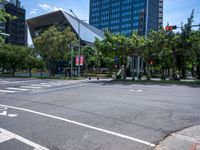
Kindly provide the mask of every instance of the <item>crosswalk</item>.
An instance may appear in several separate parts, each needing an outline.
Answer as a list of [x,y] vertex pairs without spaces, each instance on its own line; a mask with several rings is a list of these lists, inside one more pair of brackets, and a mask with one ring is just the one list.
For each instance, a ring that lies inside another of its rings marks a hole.
[[[22,92],[35,93],[44,91],[48,89],[51,89],[64,86],[77,84],[82,83],[85,81],[83,80],[78,80],[62,81],[51,81],[40,83],[28,83],[13,85],[12,87],[12,84],[7,84],[6,85],[6,81],[4,81],[0,80],[0,84],[1,86],[1,83],[8,86],[4,86],[3,88],[0,86],[0,95],[8,94],[12,94]],[[9,80],[7,83],[10,83]]]

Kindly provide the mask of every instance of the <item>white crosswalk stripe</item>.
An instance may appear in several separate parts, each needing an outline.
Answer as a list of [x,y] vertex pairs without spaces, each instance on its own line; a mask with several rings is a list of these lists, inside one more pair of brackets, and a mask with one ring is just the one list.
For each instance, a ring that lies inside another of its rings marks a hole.
[[31,89],[29,89],[17,88],[9,87],[5,89],[11,90],[22,91],[27,91]]
[[5,93],[16,93],[17,91],[4,90],[0,90],[0,92]]
[[[36,84],[37,83],[33,84],[30,84],[32,83],[22,85],[18,87],[15,86],[11,87],[13,86],[7,87],[4,88],[6,89],[0,89],[0,95],[15,93],[23,92],[27,92],[31,93],[33,92],[35,93],[44,91],[49,89],[52,90],[51,88],[59,88],[61,86],[65,86],[70,85],[68,86],[75,84],[79,84],[84,82],[84,80],[77,80],[65,81],[61,80],[63,81],[53,81],[40,83]],[[0,78],[0,84],[2,80]],[[5,81],[2,82],[6,83]]]
[[10,82],[5,80],[0,80],[0,84],[6,84]]
[[19,86],[22,88],[35,89],[41,89],[43,87],[35,86]]

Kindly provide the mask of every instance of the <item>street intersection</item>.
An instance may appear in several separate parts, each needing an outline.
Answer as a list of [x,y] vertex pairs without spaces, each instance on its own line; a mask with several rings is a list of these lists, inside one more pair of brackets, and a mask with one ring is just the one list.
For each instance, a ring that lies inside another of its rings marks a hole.
[[3,150],[49,150],[95,150],[93,149],[102,150],[153,150],[157,144],[161,141],[168,135],[174,132],[190,126],[200,125],[200,96],[199,94],[200,88],[187,86],[169,85],[134,84],[110,81],[66,80],[49,80],[31,79],[9,78],[0,78],[0,149]]

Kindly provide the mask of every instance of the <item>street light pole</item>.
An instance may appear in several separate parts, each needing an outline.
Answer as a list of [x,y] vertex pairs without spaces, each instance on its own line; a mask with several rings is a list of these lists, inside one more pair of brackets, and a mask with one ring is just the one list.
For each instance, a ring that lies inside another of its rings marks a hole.
[[79,43],[78,54],[79,61],[78,66],[78,76],[80,77],[81,76],[80,71],[80,57],[81,45],[80,32],[80,20],[77,16],[73,11],[73,10],[70,9],[70,11],[76,18],[78,22],[78,39]]
[[73,75],[73,47],[72,43],[70,47],[71,49],[71,78]]

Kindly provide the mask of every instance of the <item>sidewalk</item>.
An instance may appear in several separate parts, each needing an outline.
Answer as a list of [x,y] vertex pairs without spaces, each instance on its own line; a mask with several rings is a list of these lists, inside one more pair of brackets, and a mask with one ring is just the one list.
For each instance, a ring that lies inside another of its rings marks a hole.
[[159,145],[154,149],[157,150],[200,150],[200,125],[198,126],[196,126],[185,129],[176,133],[174,133],[169,136],[165,139],[159,143]]

